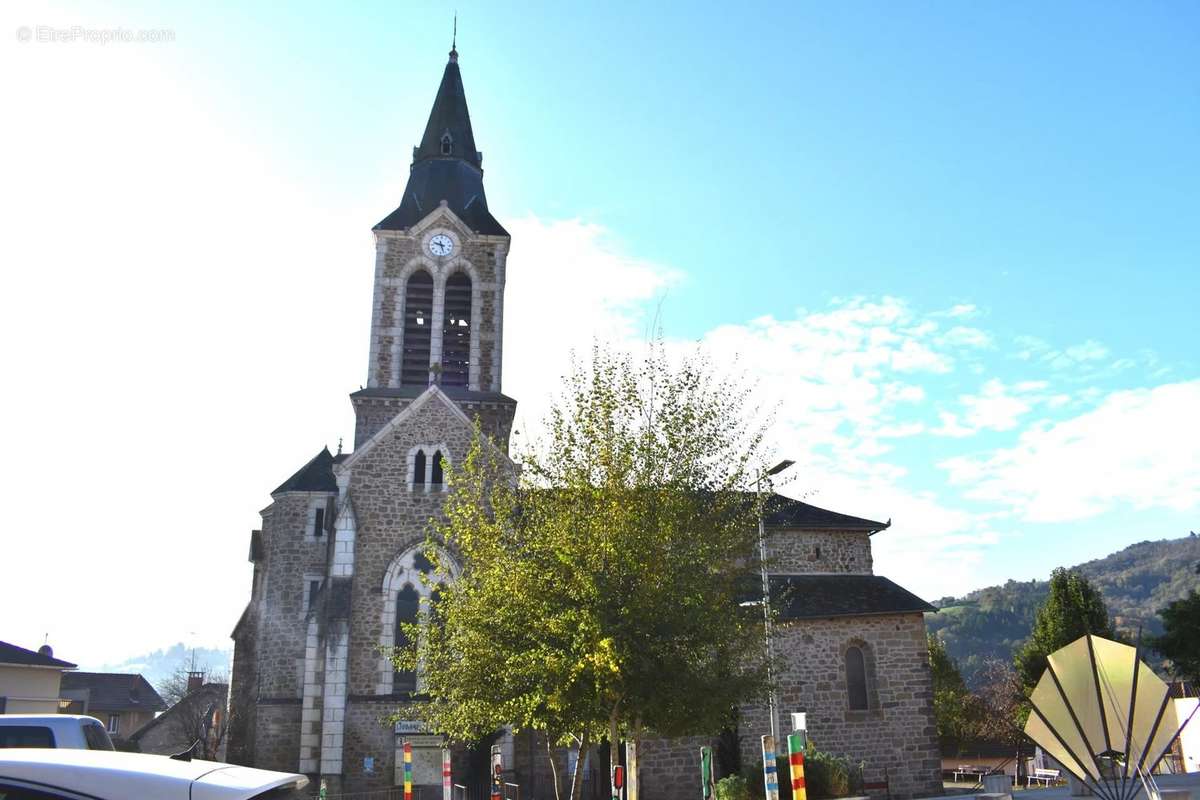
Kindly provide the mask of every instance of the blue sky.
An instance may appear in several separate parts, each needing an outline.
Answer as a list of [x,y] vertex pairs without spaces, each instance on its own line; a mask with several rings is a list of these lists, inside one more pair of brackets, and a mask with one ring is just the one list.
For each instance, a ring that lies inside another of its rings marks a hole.
[[[396,205],[447,54],[453,12],[458,11],[461,63],[492,210],[512,230],[505,386],[534,420],[573,347],[600,338],[636,343],[658,309],[673,342],[699,341],[722,364],[736,356],[778,413],[777,449],[800,462],[788,491],[841,510],[897,523],[876,539],[877,570],[931,598],[1098,557],[1135,541],[1184,535],[1200,521],[1200,381],[1195,303],[1200,296],[1200,70],[1195,3],[1042,3],[560,4],[388,3],[288,6],[17,2],[0,11],[5,106],[16,111],[0,137],[8,179],[0,197],[11,231],[0,244],[0,260],[16,270],[2,329],[9,341],[29,342],[4,358],[21,391],[9,395],[5,437],[25,461],[5,467],[8,484],[29,500],[15,522],[44,534],[18,544],[15,556],[35,563],[71,551],[81,577],[120,573],[135,552],[140,585],[166,587],[180,576],[164,566],[193,559],[192,581],[229,586],[206,617],[178,632],[166,612],[111,642],[79,625],[66,604],[20,622],[12,641],[52,632],[96,660],[115,660],[190,636],[203,644],[225,642],[248,591],[244,541],[271,489],[321,446],[353,431],[345,393],[358,387],[365,369],[372,256],[369,228]],[[79,27],[171,30],[171,42],[18,42],[11,30]],[[79,532],[118,497],[121,522],[100,541]],[[571,330],[547,352],[544,327],[559,307],[571,308]],[[150,613],[111,592],[104,607],[113,614]],[[49,527],[39,509],[63,506]]]

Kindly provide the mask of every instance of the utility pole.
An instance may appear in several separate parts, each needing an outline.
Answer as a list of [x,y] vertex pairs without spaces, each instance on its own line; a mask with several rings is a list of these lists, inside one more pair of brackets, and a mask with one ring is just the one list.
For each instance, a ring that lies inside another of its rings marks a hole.
[[[778,711],[776,701],[772,661],[769,579],[767,571],[767,558],[765,538],[765,501],[760,505],[758,523],[758,537],[762,591],[761,605],[763,610],[765,650],[767,661],[768,695],[768,707],[770,719],[770,734],[773,741],[778,742]],[[779,474],[793,465],[795,461],[785,459],[758,476],[756,483],[756,493],[761,497],[763,479]]]

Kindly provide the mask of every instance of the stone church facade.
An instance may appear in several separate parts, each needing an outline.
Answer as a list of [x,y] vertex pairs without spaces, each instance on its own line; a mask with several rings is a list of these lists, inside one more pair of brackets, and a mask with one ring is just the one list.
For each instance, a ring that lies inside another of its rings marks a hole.
[[[415,779],[424,800],[440,797],[440,737],[403,722],[384,723],[421,691],[421,675],[395,671],[385,653],[397,643],[399,622],[413,621],[427,591],[419,577],[429,566],[421,552],[430,518],[439,513],[444,500],[443,466],[466,453],[475,419],[505,453],[517,402],[501,392],[504,292],[510,237],[488,209],[483,187],[482,155],[476,148],[456,53],[452,50],[399,207],[375,226],[376,258],[367,386],[350,396],[357,419],[352,453],[321,451],[275,490],[248,548],[253,574],[249,603],[234,629],[229,760],[263,768],[303,772],[327,781],[331,793],[384,790],[397,784],[400,748],[407,737],[414,745]],[[773,636],[780,731],[788,730],[789,712],[806,711],[810,735],[822,749],[862,760],[872,792],[908,796],[937,793],[941,786],[923,616],[928,604],[872,571],[871,536],[888,526],[776,496],[766,514],[772,593],[781,615]],[[500,744],[510,779],[528,799],[553,797],[544,749],[527,735],[501,731],[484,743],[453,749],[454,779],[476,791],[485,783],[489,745]],[[644,741],[640,773],[646,800],[694,797],[700,791],[696,748],[708,740]],[[770,729],[765,705],[740,708],[740,752],[744,766],[759,764],[758,736]],[[607,777],[592,766],[588,796],[605,796]]]

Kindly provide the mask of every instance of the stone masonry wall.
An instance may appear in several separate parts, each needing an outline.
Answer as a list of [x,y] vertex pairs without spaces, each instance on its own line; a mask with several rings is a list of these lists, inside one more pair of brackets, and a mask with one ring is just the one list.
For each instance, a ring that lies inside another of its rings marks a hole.
[[845,573],[872,574],[872,559],[870,538],[867,532],[823,531],[783,529],[767,529],[768,570],[780,574]]
[[354,441],[355,450],[362,446],[372,435],[393,419],[412,402],[412,398],[371,397],[359,395],[351,397],[356,417],[356,425]]
[[[356,416],[355,447],[357,449],[412,402],[412,398],[378,397],[359,395],[351,397]],[[479,418],[481,429],[494,439],[501,449],[506,450],[515,414],[515,405],[507,402],[469,401],[464,400],[456,402],[470,419]]]
[[713,746],[715,755],[716,739],[709,737],[686,737],[672,740],[660,739],[646,739],[641,743],[638,755],[639,763],[640,796],[646,800],[691,800],[702,796],[700,765],[700,747]]
[[296,772],[301,720],[300,699],[294,701],[260,701],[257,708],[256,721],[255,767],[263,769],[288,772]]
[[[307,590],[305,575],[325,575],[328,552],[328,531],[318,537],[311,534],[311,514],[314,504],[325,504],[329,509],[336,495],[326,493],[288,492],[273,496],[274,502],[263,513],[262,537],[264,554],[258,598],[253,603],[251,614],[256,616],[257,633],[253,649],[256,669],[253,721],[245,733],[253,737],[252,744],[243,745],[235,739],[235,753],[240,757],[251,757],[254,767],[296,771],[301,731],[300,721],[306,639],[304,612]],[[234,680],[234,718],[246,711],[241,681]]]
[[[379,723],[380,715],[401,709],[407,697],[377,694],[381,681],[390,683],[391,665],[381,660],[380,646],[385,604],[390,599],[383,594],[384,577],[393,561],[410,549],[425,543],[430,520],[441,511],[446,494],[417,487],[408,489],[408,454],[413,445],[425,443],[443,445],[452,463],[467,451],[472,433],[470,426],[438,398],[431,398],[351,466],[348,489],[357,522],[348,672],[346,724],[344,743],[345,789],[353,791],[393,786],[394,734]],[[377,759],[374,774],[362,774],[363,758],[369,756]]]
[[[440,340],[442,333],[438,299],[447,278],[468,262],[472,271],[472,288],[477,301],[473,303],[471,389],[499,391],[500,377],[497,371],[501,341],[500,310],[502,306],[504,267],[508,246],[508,237],[477,236],[445,211],[439,219],[407,231],[376,231],[376,284],[373,303],[369,386],[382,387],[397,385],[394,377],[400,365],[395,363],[397,345],[402,349],[404,296],[407,278],[417,266],[433,275],[435,288],[432,335]],[[449,232],[457,241],[455,252],[445,260],[432,257],[422,245],[434,228]],[[434,343],[431,361],[436,362],[441,343]]]
[[[941,792],[940,758],[932,709],[932,680],[928,662],[924,618],[916,613],[798,621],[775,628],[774,647],[781,735],[788,733],[791,712],[806,711],[809,735],[818,749],[865,762],[864,777],[867,783],[883,782],[886,772],[893,797],[927,796]],[[853,711],[848,708],[844,653],[851,643],[862,647],[867,660],[869,711]],[[754,764],[761,760],[759,737],[770,730],[765,703],[742,708],[740,731],[744,764]]]
[[305,631],[303,610],[307,588],[304,584],[304,574],[325,574],[329,533],[319,537],[306,536],[312,501],[332,503],[336,495],[302,492],[276,494],[273,503],[263,515],[263,540],[265,559],[257,653],[259,696],[267,698],[300,698]]
[[231,669],[231,686],[230,707],[233,711],[230,718],[228,734],[227,760],[231,763],[249,766],[254,764],[255,722],[257,707],[257,683],[255,679],[258,670],[257,649],[257,615],[251,608],[234,635],[234,653]]

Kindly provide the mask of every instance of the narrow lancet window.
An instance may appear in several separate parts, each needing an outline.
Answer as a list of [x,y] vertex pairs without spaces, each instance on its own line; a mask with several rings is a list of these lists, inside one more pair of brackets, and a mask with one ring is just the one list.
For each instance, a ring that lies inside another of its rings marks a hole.
[[[418,622],[419,597],[417,592],[411,585],[407,585],[397,593],[395,605],[395,628],[394,643],[397,648],[406,647],[410,641],[402,626]],[[393,693],[416,692],[416,670],[395,670],[393,678]]]
[[846,649],[845,661],[848,703],[849,710],[868,710],[869,706],[866,676],[866,666],[864,654],[861,648],[857,646],[852,646]]
[[412,484],[414,488],[424,488],[426,484],[426,457],[424,451],[419,451],[414,455],[413,478]]
[[437,490],[442,488],[443,482],[443,474],[442,455],[440,451],[436,451],[432,458],[432,464],[430,484],[433,489]]
[[468,386],[470,367],[472,284],[469,275],[459,272],[451,276],[447,282],[445,292],[441,384],[447,386]]
[[441,155],[452,155],[452,138],[448,133],[444,133],[441,139]]
[[403,349],[401,380],[402,385],[426,386],[429,382],[431,334],[433,297],[433,280],[429,273],[421,270],[410,276],[406,287]]

